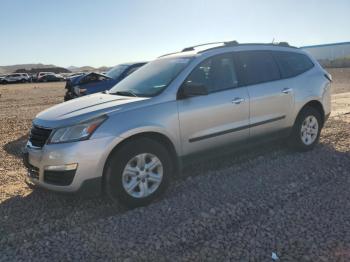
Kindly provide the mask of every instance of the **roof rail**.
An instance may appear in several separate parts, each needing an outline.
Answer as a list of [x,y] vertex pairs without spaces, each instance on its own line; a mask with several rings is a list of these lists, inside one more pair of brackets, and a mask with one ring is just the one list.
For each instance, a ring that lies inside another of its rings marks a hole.
[[183,52],[192,51],[196,50],[195,49],[195,48],[208,45],[218,44],[222,44],[224,45],[220,47],[229,46],[238,45],[238,42],[236,41],[222,41],[218,42],[212,42],[203,44],[195,45],[196,46],[187,47],[183,49],[179,52],[174,52],[166,54],[160,56],[158,57],[162,57],[166,56]]
[[160,56],[161,57],[173,54],[181,53],[182,52],[193,51],[196,49],[195,48],[208,45],[221,44],[223,45],[213,47],[203,50],[199,51],[199,53],[201,53],[214,49],[226,47],[241,45],[243,46],[246,45],[260,45],[275,46],[288,47],[292,48],[296,48],[298,47],[290,46],[288,42],[270,43],[241,43],[241,44],[234,40],[232,41],[212,42],[203,44],[195,45],[196,46],[187,47],[183,49],[179,52],[175,52],[167,54]]
[[225,44],[221,46],[218,46],[214,47],[199,51],[199,53],[203,53],[211,50],[216,49],[232,46],[246,46],[253,45],[270,46],[278,46],[285,47],[296,48],[298,47],[290,46],[287,42],[271,43],[239,43],[235,41],[231,41],[233,42],[225,42]]
[[185,48],[180,52],[194,51],[195,49],[195,48],[208,45],[218,44],[222,44],[226,46],[236,45],[239,43],[236,41],[230,41],[226,42],[223,41],[219,42],[214,42],[202,44],[197,45]]

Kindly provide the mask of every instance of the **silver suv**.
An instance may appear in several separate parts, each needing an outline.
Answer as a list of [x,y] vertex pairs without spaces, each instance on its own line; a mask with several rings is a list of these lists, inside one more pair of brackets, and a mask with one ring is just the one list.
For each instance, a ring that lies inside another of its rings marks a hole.
[[15,73],[13,74],[7,75],[6,77],[2,78],[1,82],[4,84],[10,83],[14,83],[23,82],[21,83],[29,82],[30,80],[30,78],[28,74],[26,73]]
[[104,191],[111,199],[116,199],[129,206],[145,205],[163,192],[174,174],[181,170],[185,159],[193,155],[215,149],[219,150],[234,149],[242,144],[274,138],[285,137],[291,146],[302,151],[312,149],[319,140],[320,132],[330,112],[330,90],[331,76],[311,57],[299,49],[283,44],[239,44],[235,41],[209,46],[199,46],[186,48],[181,52],[165,55],[146,65],[117,84],[108,92],[91,95],[57,105],[38,114],[34,120],[29,140],[26,146],[25,161],[28,168],[28,180],[37,185],[56,191],[73,192],[86,189],[96,192]]

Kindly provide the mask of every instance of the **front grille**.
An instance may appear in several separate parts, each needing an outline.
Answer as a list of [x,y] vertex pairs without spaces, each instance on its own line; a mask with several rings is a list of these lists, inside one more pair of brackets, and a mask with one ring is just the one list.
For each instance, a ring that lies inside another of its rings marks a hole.
[[32,178],[39,180],[39,168],[35,167],[36,166],[29,165],[27,169],[28,171],[27,175]]
[[44,171],[44,182],[55,185],[62,186],[67,186],[71,184],[74,178],[76,171],[77,170],[71,170],[67,171]]
[[38,147],[40,148],[44,146],[48,139],[52,131],[51,129],[40,128],[34,125],[33,126],[31,130],[29,140],[33,146]]

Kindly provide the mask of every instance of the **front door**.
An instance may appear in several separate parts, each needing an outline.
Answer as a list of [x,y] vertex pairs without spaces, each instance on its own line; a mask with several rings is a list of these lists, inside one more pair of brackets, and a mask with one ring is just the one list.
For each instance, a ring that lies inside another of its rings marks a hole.
[[247,139],[249,135],[249,97],[246,87],[238,87],[238,84],[232,54],[225,54],[210,58],[201,63],[194,69],[185,82],[190,82],[203,85],[207,87],[209,94],[207,95],[183,98],[178,100],[179,121],[183,154],[186,155],[200,151],[224,145],[237,141]]

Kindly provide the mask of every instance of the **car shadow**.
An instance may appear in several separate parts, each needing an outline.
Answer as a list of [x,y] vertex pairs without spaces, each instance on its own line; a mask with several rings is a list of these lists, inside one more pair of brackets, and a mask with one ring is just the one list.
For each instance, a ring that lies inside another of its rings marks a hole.
[[29,134],[25,134],[27,135],[22,135],[22,136],[13,141],[9,142],[3,146],[3,149],[9,154],[14,156],[18,158],[21,158],[23,153],[23,151],[27,142]]

